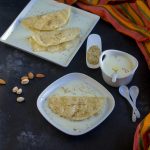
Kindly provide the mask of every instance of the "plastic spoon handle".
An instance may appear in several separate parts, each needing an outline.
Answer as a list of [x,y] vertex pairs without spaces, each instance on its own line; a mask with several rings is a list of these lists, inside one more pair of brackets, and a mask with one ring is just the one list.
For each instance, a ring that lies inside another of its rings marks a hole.
[[[139,94],[139,88],[136,86],[131,86],[129,90],[129,92],[135,106],[136,106],[136,101]],[[132,121],[135,122],[136,120],[136,116],[134,111],[132,111]]]
[[134,104],[130,98],[131,97],[126,97],[126,98],[132,107],[135,113],[137,118],[140,118],[140,113],[137,108]]
[[129,95],[129,91],[127,87],[128,86],[120,86],[119,89],[119,93],[125,98],[127,98],[125,99],[129,102],[133,109],[135,113],[137,118],[140,118],[140,113],[137,108],[132,101]]
[[[135,95],[134,91],[135,93],[133,85],[131,88],[130,86],[129,92],[135,106],[136,106],[136,101]],[[132,114],[132,121],[135,122],[136,122],[136,115],[133,109]]]
[[117,79],[118,75],[119,74],[115,73],[112,75],[112,82],[115,83]]
[[135,122],[136,122],[136,119],[137,117],[133,109],[132,114],[132,121]]

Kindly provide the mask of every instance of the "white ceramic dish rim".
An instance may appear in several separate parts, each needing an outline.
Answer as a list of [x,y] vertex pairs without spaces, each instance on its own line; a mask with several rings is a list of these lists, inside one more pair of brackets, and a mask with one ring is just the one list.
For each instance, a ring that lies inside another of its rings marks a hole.
[[94,45],[98,46],[98,47],[100,51],[100,55],[102,51],[102,41],[100,35],[96,34],[90,34],[88,37],[87,41],[86,50],[86,63],[89,68],[96,69],[100,67],[99,63],[95,65],[90,64],[87,59],[87,53],[90,47]]
[[103,64],[102,59],[105,54],[105,53],[109,51],[109,52],[113,52],[122,53],[124,55],[126,55],[132,58],[132,60],[133,58],[136,64],[134,68],[135,69],[133,69],[127,74],[125,75],[127,76],[121,77],[117,77],[117,79],[122,79],[127,77],[133,74],[134,74],[137,69],[139,64],[137,59],[135,57],[128,53],[118,50],[112,49],[107,49],[109,50],[105,50],[104,53],[103,51],[100,57],[100,60],[99,61],[101,70],[108,76],[111,78],[113,78],[105,72],[102,68],[102,64],[101,66],[102,62]]
[[[7,39],[15,29],[15,28],[18,24],[20,21],[20,19],[24,18],[28,12],[32,7],[38,0],[31,0],[25,7],[21,12],[16,18],[13,22],[3,34],[0,38],[0,41],[4,43],[19,49],[20,50],[21,50],[33,55],[46,60],[58,65],[62,66],[63,67],[68,67],[68,66],[76,54],[87,37],[88,35],[92,30],[99,20],[100,18],[99,16],[83,10],[77,8],[72,6],[69,6],[79,11],[80,13],[83,12],[87,14],[89,14],[95,17],[95,21],[88,31],[87,31],[85,36],[83,37],[81,42],[77,45],[76,50],[74,50],[74,51],[70,57],[68,58],[66,63],[62,64],[58,62],[51,60],[43,56],[41,56],[37,54],[23,48],[21,48],[17,46],[14,44],[7,42]],[[59,3],[55,1],[50,0],[51,3],[58,3],[60,5],[68,6],[67,4]]]
[[[92,78],[84,74],[80,73],[70,73],[66,75],[65,75],[62,77],[58,79],[49,85],[39,96],[37,100],[37,107],[39,111],[46,120],[55,127],[61,131],[69,135],[76,136],[84,134],[90,131],[96,127],[101,123],[110,115],[113,110],[115,106],[115,102],[114,98],[110,92],[102,85],[98,82]],[[109,103],[111,104],[110,108],[107,112],[104,117],[99,120],[98,121],[94,126],[92,126],[83,132],[77,133],[79,132],[75,133],[77,132],[72,133],[65,130],[61,128],[61,127],[51,120],[49,118],[46,113],[43,109],[42,106],[42,101],[44,104],[44,102],[50,93],[51,87],[55,86],[56,84],[58,89],[59,88],[58,83],[59,83],[64,80],[72,76],[76,76],[86,78],[92,82],[95,82],[92,84],[95,84],[99,86],[100,86],[100,89],[101,87],[103,91],[107,93],[107,94],[110,99],[109,98]]]

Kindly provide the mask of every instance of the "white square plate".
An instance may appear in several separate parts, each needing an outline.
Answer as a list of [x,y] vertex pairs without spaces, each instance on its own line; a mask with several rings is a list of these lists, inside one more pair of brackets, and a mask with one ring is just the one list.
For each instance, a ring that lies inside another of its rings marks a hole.
[[70,49],[62,52],[57,52],[53,53],[47,52],[36,52],[32,51],[31,45],[30,45],[26,39],[27,39],[27,37],[31,35],[31,32],[20,24],[20,21],[24,18],[31,16],[39,15],[50,12],[63,9],[63,8],[68,7],[68,5],[54,1],[50,0],[31,0],[28,4],[19,15],[7,30],[3,35],[2,35],[0,40],[5,43],[20,49],[24,51],[42,58],[62,66],[67,67],[81,46],[85,40],[88,35],[92,30],[98,21],[100,17],[91,13],[76,8],[71,6],[71,14],[70,19],[66,26],[67,27],[79,27],[81,31],[81,35],[80,42]]
[[[62,77],[51,84],[41,93],[37,100],[37,106],[40,112],[46,120],[58,129],[67,134],[72,135],[81,135],[91,130],[97,126],[107,118],[114,108],[115,104],[114,98],[113,97],[107,89],[105,88],[99,83],[90,77],[84,74],[78,73],[71,73]],[[51,95],[59,95],[68,96],[66,95],[75,96],[75,95],[82,96],[91,96],[89,95],[101,96],[106,97],[106,102],[104,108],[103,106],[103,111],[102,111],[96,115],[84,120],[80,121],[74,121],[68,120],[62,117],[60,117],[56,114],[52,112],[50,108],[48,106],[48,97]]]

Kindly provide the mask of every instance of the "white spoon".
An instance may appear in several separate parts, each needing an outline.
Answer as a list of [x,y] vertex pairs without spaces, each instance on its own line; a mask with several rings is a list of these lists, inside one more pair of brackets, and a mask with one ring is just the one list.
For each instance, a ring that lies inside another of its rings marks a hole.
[[118,75],[117,73],[113,73],[112,78],[112,82],[115,83],[117,79]]
[[[139,94],[139,88],[136,86],[131,86],[129,90],[129,92],[135,106],[136,106],[136,101]],[[136,120],[136,115],[133,109],[132,114],[132,121],[135,122]]]
[[129,100],[128,101],[132,107],[135,113],[137,118],[140,118],[140,113],[137,108],[132,101],[129,95],[129,91],[127,86],[123,85],[119,87],[119,93],[125,98],[127,99],[125,100]]

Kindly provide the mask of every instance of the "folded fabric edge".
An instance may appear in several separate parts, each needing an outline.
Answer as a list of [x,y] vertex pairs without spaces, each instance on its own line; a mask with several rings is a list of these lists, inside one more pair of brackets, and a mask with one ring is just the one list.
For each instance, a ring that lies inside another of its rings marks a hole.
[[136,41],[137,44],[145,58],[146,61],[148,65],[149,71],[150,69],[150,54],[149,54],[147,49],[142,42],[138,42]]

